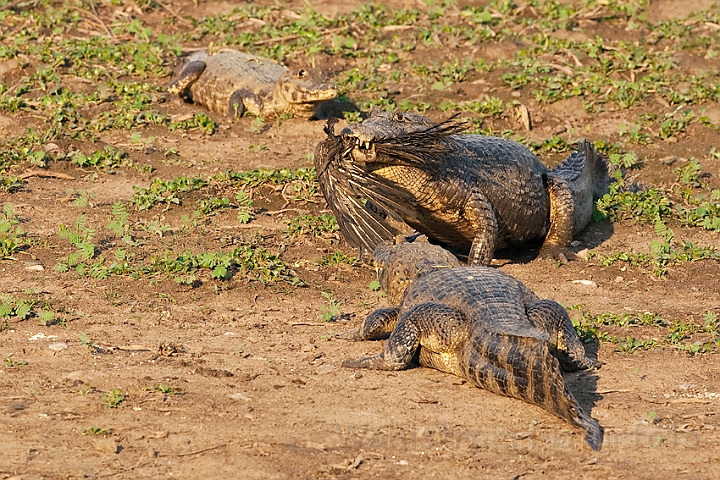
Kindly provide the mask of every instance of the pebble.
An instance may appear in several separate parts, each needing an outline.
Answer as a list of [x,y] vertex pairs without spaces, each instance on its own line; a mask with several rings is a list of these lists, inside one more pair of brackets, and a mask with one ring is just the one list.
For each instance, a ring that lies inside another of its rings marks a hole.
[[578,284],[588,286],[595,288],[598,288],[598,284],[595,282],[591,280],[573,280],[572,283],[574,284]]
[[585,248],[576,253],[576,255],[580,258],[584,259],[584,260],[588,258],[589,254],[589,249]]
[[237,392],[229,396],[233,399],[237,399],[242,400],[246,402],[248,402],[252,400],[252,398],[248,396],[241,392]]
[[624,278],[621,276],[617,276],[614,281],[616,282],[614,283],[620,283],[624,281]]
[[103,453],[112,454],[118,454],[118,446],[116,442],[110,438],[106,439],[100,439],[95,442],[95,449]]
[[53,343],[48,346],[48,348],[54,351],[59,351],[57,352],[64,350],[68,348],[68,344],[61,342],[56,342],[58,343]]

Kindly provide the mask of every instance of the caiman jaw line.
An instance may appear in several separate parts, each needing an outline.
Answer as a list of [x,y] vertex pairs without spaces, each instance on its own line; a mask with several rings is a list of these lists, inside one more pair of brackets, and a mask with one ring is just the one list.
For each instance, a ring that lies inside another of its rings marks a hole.
[[369,141],[362,142],[360,138],[356,138],[354,145],[351,149],[347,149],[344,153],[345,154],[351,151],[354,160],[358,162],[367,163],[373,162],[376,157],[375,147],[373,143]]

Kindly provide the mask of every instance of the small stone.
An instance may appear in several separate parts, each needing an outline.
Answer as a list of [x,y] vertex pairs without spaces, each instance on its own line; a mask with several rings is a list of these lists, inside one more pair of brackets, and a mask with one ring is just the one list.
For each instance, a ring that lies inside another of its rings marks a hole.
[[48,348],[54,351],[59,351],[57,352],[64,350],[68,348],[68,344],[61,342],[56,342],[58,343],[53,343],[48,346]]
[[624,278],[621,276],[617,276],[614,281],[616,282],[614,283],[620,283],[624,281]]
[[248,402],[252,400],[252,398],[248,396],[241,392],[237,392],[229,396],[231,397],[229,398],[242,400]]
[[660,159],[660,162],[663,164],[667,165],[671,165],[677,161],[677,157],[673,156],[668,156]]
[[586,280],[582,279],[584,280],[573,280],[572,283],[574,284],[578,284],[595,288],[599,288],[598,287],[597,283],[591,280]]
[[575,240],[571,242],[570,246],[572,247],[576,247],[580,246],[582,242],[579,241],[579,240]]
[[585,260],[589,257],[589,249],[586,248],[581,250],[576,253],[577,257],[578,257]]
[[107,438],[105,439],[100,439],[95,442],[95,449],[103,453],[110,454],[118,454],[118,446],[114,439]]
[[38,264],[29,264],[25,266],[25,270],[30,271],[44,271],[44,267],[42,265]]
[[522,94],[518,91],[513,91],[512,93],[511,91],[511,96],[515,98],[519,98],[521,95]]

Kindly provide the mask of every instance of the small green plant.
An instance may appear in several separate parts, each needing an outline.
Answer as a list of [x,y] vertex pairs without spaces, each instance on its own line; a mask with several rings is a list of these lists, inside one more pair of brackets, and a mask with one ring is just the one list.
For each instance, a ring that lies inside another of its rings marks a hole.
[[172,387],[166,384],[159,384],[150,387],[143,388],[143,390],[152,391],[160,393],[166,395],[175,395],[181,392],[180,390]]
[[251,209],[253,202],[247,192],[241,190],[236,193],[235,199],[237,203],[238,209],[238,213],[237,218],[239,223],[246,224],[253,220],[254,216]]
[[292,238],[302,235],[310,235],[316,237],[327,238],[339,230],[336,219],[333,215],[329,214],[314,215],[308,214],[296,218],[290,221],[287,231],[287,235]]
[[126,205],[120,201],[116,201],[111,208],[112,220],[109,221],[107,225],[107,229],[114,233],[116,236],[121,237],[122,241],[127,245],[136,245],[131,233],[131,227],[128,222],[129,216]]
[[333,321],[340,316],[340,307],[341,305],[331,293],[325,292],[321,292],[322,296],[324,297],[327,302],[327,305],[323,305],[321,309],[321,313],[320,317],[323,322],[329,322]]
[[7,259],[14,260],[13,254],[22,249],[26,244],[22,239],[24,233],[18,225],[20,223],[18,218],[15,214],[13,205],[9,203],[5,203],[0,214],[0,260]]
[[33,307],[34,307],[35,301],[20,298],[16,298],[8,294],[0,294],[0,318],[5,318],[13,316],[18,316],[21,320],[25,320],[35,314]]
[[67,193],[75,197],[72,204],[73,206],[81,208],[90,207],[94,207],[95,205],[93,201],[97,197],[97,193],[84,190],[80,190],[76,193],[71,190]]
[[648,423],[651,425],[655,424],[657,415],[655,411],[654,410],[650,410],[648,413]]
[[341,251],[336,251],[336,252],[329,254],[323,256],[318,262],[318,264],[324,266],[342,264],[352,265],[356,262],[356,258],[351,256],[347,255]]
[[94,343],[89,335],[90,334],[78,334],[78,344],[82,346],[85,346],[93,348],[97,348],[98,346],[95,342]]
[[381,288],[380,282],[377,280],[372,280],[369,285],[369,289],[372,291],[379,291]]
[[209,215],[215,215],[217,211],[224,209],[229,208],[233,206],[230,201],[227,197],[220,198],[214,197],[209,198],[197,200],[198,210],[201,214],[208,216]]
[[70,155],[71,163],[75,164],[82,168],[92,167],[101,170],[114,170],[124,165],[126,161],[127,154],[122,150],[108,145],[102,150],[98,150],[87,156],[78,151],[74,152]]
[[82,434],[84,435],[93,436],[109,435],[112,433],[110,429],[104,429],[96,426],[92,426],[83,430]]
[[69,241],[77,250],[66,257],[55,265],[55,269],[60,272],[66,272],[71,267],[84,266],[84,262],[92,259],[95,255],[95,245],[92,241],[96,231],[87,225],[87,218],[83,213],[77,217],[73,228],[65,225],[60,225],[59,235],[61,239]]
[[119,408],[117,407],[127,399],[126,395],[123,395],[121,389],[114,389],[113,391],[109,392],[103,394],[101,404],[109,408]]
[[250,129],[253,133],[258,134],[262,133],[265,127],[266,123],[264,117],[260,116],[259,117],[255,117],[252,121],[250,127]]
[[151,220],[144,225],[140,225],[140,228],[145,231],[154,235],[156,235],[161,238],[165,235],[163,234],[170,229],[170,225],[161,223],[159,220]]
[[210,136],[214,133],[217,127],[216,123],[204,113],[196,113],[190,118],[172,122],[168,125],[168,129],[172,131],[177,130],[201,130]]
[[25,366],[29,363],[28,362],[23,360],[15,360],[11,357],[7,357],[5,360],[5,366],[9,368],[21,367]]

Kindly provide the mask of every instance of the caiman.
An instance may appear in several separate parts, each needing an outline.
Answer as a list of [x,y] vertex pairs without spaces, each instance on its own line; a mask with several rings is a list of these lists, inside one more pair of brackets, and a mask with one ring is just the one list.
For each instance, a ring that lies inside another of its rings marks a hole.
[[573,370],[597,366],[597,362],[589,359],[565,309],[553,300],[541,300],[521,282],[498,269],[482,266],[462,267],[454,256],[437,245],[403,242],[396,245],[385,242],[378,245],[374,252],[380,283],[394,307],[375,310],[364,321],[359,329],[337,336],[352,340],[368,340],[389,337],[383,352],[378,355],[343,361],[344,367],[386,370],[400,370],[409,367],[416,357],[421,365],[457,375],[477,386],[498,394],[519,399],[538,406],[585,431],[585,439],[594,451],[601,447],[604,432],[597,421],[584,412],[566,386],[560,369]]
[[204,106],[213,111],[226,114],[233,118],[240,116],[246,111],[255,116],[277,116],[284,113],[291,113],[298,116],[310,118],[315,115],[319,106],[322,102],[336,98],[338,94],[337,86],[311,77],[307,71],[303,69],[293,72],[283,66],[265,58],[230,49],[223,49],[212,55],[205,51],[198,51],[187,56],[182,72],[167,85],[167,91]]
[[497,248],[519,245],[534,239],[544,239],[541,256],[561,257],[566,254],[574,235],[586,227],[592,218],[593,201],[605,193],[610,182],[607,163],[589,141],[580,141],[577,150],[556,168],[548,169],[526,146],[504,138],[462,133],[466,126],[452,119],[438,124],[421,115],[396,111],[388,112],[375,109],[365,121],[349,125],[335,136],[332,118],[325,129],[327,138],[316,147],[315,162],[322,191],[347,241],[355,247],[370,251],[381,241],[391,240],[399,231],[390,219],[404,223],[438,243],[468,255],[468,265],[489,265]]

